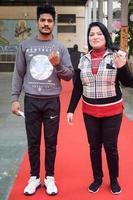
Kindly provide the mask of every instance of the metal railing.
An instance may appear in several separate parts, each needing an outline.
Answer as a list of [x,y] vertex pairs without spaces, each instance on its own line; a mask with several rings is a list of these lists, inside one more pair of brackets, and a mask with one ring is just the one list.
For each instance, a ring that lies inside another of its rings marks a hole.
[[0,63],[15,63],[15,59],[18,46],[14,45],[5,46],[1,45],[0,45]]

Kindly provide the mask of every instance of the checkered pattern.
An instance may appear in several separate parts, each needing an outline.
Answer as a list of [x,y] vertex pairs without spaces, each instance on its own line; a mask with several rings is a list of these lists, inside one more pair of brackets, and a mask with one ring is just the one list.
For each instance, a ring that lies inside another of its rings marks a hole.
[[[83,95],[88,98],[105,98],[112,97],[116,96],[115,83],[117,72],[117,68],[113,65],[112,67],[112,61],[114,56],[113,53],[107,53],[99,64],[99,66],[97,74],[95,76],[92,72],[92,67],[91,58],[89,54],[81,58],[79,65],[79,69],[81,70],[80,76],[82,81],[83,87]],[[107,66],[108,65],[111,67],[107,68]]]

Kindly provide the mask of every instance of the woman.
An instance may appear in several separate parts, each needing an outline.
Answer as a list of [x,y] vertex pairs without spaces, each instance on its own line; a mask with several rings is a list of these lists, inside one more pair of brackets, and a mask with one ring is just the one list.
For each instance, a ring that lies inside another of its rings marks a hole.
[[94,22],[89,25],[88,31],[88,47],[90,52],[82,57],[80,61],[76,75],[76,81],[73,90],[68,110],[67,119],[70,125],[73,121],[73,114],[75,110],[81,96],[82,96],[82,106],[84,121],[87,133],[88,140],[90,148],[90,155],[93,174],[94,180],[90,185],[88,189],[91,192],[97,192],[102,183],[103,172],[102,169],[102,158],[101,151],[103,145],[106,155],[110,179],[110,184],[111,190],[113,194],[118,194],[121,192],[121,188],[117,179],[119,174],[119,159],[117,145],[119,132],[122,120],[123,106],[123,102],[122,95],[120,87],[120,83],[128,87],[133,87],[133,76],[129,70],[126,60],[126,56],[121,57],[119,54],[118,48],[115,48],[111,40],[110,34],[107,29],[102,23],[98,22]]

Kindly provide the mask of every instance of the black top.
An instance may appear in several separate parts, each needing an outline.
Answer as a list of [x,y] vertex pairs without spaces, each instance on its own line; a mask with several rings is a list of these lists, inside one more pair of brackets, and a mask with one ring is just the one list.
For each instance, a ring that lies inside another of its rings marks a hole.
[[77,51],[73,51],[75,50],[71,51],[70,56],[71,60],[74,70],[77,70],[78,68],[79,61],[81,56],[81,52]]

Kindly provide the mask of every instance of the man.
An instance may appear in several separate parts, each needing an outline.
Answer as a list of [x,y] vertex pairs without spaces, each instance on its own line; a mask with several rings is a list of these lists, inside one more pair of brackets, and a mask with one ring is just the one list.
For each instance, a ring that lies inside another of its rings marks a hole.
[[[81,56],[81,52],[79,51],[78,50],[78,46],[76,43],[73,47],[72,51],[70,53],[71,60],[74,70],[75,73],[73,74],[76,74],[76,72],[78,68],[79,61]],[[73,77],[73,85],[75,81],[75,75]]]
[[55,15],[56,15],[54,7],[51,5],[46,4],[37,7],[37,16],[38,34],[36,37],[22,42],[19,47],[16,58],[16,63],[13,75],[12,86],[12,112],[19,116],[21,110],[21,106],[19,102],[19,97],[21,93],[22,88],[25,93],[24,102],[24,106],[25,122],[27,137],[29,158],[31,170],[30,173],[31,176],[26,187],[25,186],[24,193],[26,195],[31,195],[35,193],[37,189],[41,186],[40,175],[40,147],[42,124],[43,122],[44,128],[45,150],[45,178],[44,183],[46,190],[47,194],[54,195],[58,193],[57,187],[55,183],[54,174],[54,168],[56,153],[57,136],[58,132],[60,115],[60,102],[59,97],[61,90],[61,85],[60,80],[62,79],[68,81],[72,78],[73,74],[73,69],[71,64],[70,57],[68,51],[60,42],[53,39],[52,31],[54,27],[55,21]]

